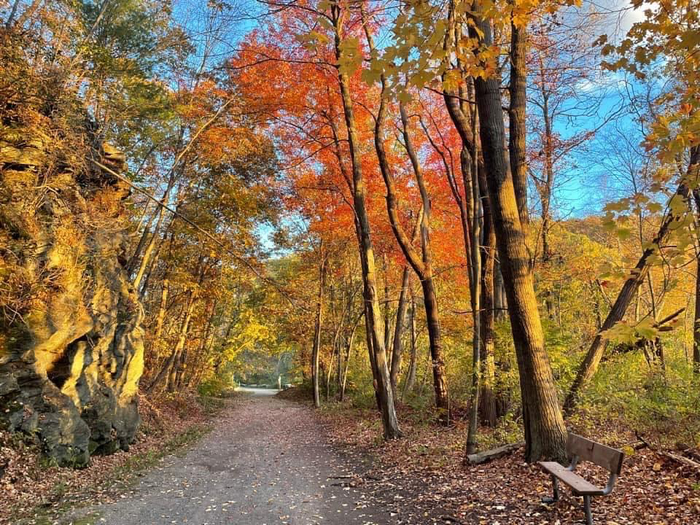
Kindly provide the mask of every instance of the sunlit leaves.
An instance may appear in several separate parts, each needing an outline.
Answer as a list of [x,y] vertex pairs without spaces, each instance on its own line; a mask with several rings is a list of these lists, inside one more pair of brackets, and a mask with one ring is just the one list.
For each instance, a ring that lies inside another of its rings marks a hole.
[[339,46],[340,50],[339,66],[340,72],[351,75],[362,65],[363,57],[360,48],[359,39],[355,37],[350,37],[342,40]]
[[653,340],[659,335],[659,330],[652,317],[647,317],[636,323],[620,322],[610,329],[605,332],[605,336],[614,343],[619,344],[634,344],[641,340]]

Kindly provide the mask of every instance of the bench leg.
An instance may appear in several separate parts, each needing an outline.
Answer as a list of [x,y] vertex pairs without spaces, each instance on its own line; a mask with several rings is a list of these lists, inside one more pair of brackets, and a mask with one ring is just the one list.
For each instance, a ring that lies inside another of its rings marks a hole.
[[584,508],[586,519],[586,524],[589,525],[593,525],[593,521],[591,507],[591,496],[589,495],[585,495],[583,496],[584,502]]
[[546,504],[551,504],[556,503],[559,499],[559,488],[558,479],[554,476],[552,476],[553,490],[553,497],[546,497],[542,498],[542,502]]

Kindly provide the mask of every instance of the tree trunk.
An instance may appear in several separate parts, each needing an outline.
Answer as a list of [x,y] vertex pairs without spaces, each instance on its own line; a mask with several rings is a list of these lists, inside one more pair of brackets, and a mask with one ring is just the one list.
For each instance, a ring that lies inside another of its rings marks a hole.
[[[142,279],[150,262],[151,255],[156,247],[156,241],[160,236],[160,228],[165,214],[165,210],[163,206],[168,200],[176,179],[176,173],[175,169],[171,169],[167,185],[162,198],[158,205],[155,213],[156,217],[156,223],[140,263],[139,268],[133,283],[134,288],[138,290]],[[138,251],[133,256],[134,266],[138,256]]]
[[[381,89],[379,107],[375,123],[374,137],[375,149],[387,191],[387,209],[392,230],[405,257],[420,279],[424,293],[431,353],[436,407],[437,407],[441,422],[448,423],[450,418],[449,399],[445,375],[441,341],[438,304],[432,277],[430,238],[430,200],[423,177],[418,157],[412,145],[412,140],[408,131],[408,120],[404,105],[400,102],[400,109],[405,147],[413,168],[422,201],[422,221],[420,221],[420,230],[422,254],[419,256],[402,227],[398,214],[397,196],[384,145],[384,129],[386,110],[386,77],[381,74]],[[368,28],[365,31],[370,49],[375,49]]]
[[[693,371],[696,375],[700,375],[700,250],[696,257],[695,303],[693,326]],[[700,219],[700,191],[696,187],[692,192],[695,203],[697,219]]]
[[327,368],[326,375],[326,401],[328,402],[330,398],[330,392],[331,378],[333,370],[334,360],[335,356],[335,352],[332,352],[330,356],[330,361]]
[[135,270],[137,263],[141,255],[141,253],[151,235],[151,227],[154,220],[159,214],[161,209],[160,206],[156,206],[156,208],[149,218],[144,228],[138,244],[127,264],[126,269],[130,277]]
[[160,387],[164,380],[170,381],[171,374],[175,364],[179,359],[185,345],[190,322],[195,303],[194,292],[190,291],[188,297],[185,313],[185,317],[181,326],[177,343],[173,351],[147,390],[149,392],[154,391]]
[[[370,225],[366,207],[366,193],[359,148],[359,141],[356,130],[353,103],[350,88],[349,74],[339,67],[338,74],[352,168],[352,187],[357,229],[364,286],[368,329],[372,340],[376,369],[377,394],[380,401],[385,439],[393,439],[402,436],[396,414],[382,330],[382,316],[378,298],[375,260],[370,231]],[[342,54],[341,47],[344,22],[347,12],[340,4],[333,4],[330,9],[335,29],[335,49],[337,62],[341,64]]]
[[182,385],[191,386],[194,382],[195,376],[204,366],[199,367],[203,362],[210,349],[210,338],[213,342],[212,326],[213,328],[214,317],[218,301],[215,299],[210,304],[208,310],[206,326],[201,338],[201,343],[192,363],[190,367],[191,371],[186,382],[184,382],[184,376]]
[[522,228],[526,230],[529,219],[527,196],[527,182],[526,139],[527,135],[526,122],[526,92],[527,72],[526,68],[527,50],[527,28],[511,24],[511,64],[509,90],[510,97],[509,116],[509,143],[510,165],[519,216]]
[[162,282],[161,287],[161,295],[154,334],[153,343],[156,347],[161,339],[166,311],[167,303],[169,292],[169,281],[166,277]]
[[149,285],[150,280],[159,259],[160,253],[166,238],[167,232],[170,228],[172,221],[165,228],[162,236],[159,235],[158,243],[154,251],[144,277],[142,280],[141,286],[139,290],[139,297],[143,300]]
[[417,368],[417,358],[416,335],[415,304],[415,299],[412,289],[411,291],[410,325],[410,347],[411,351],[410,356],[410,362],[407,376],[404,385],[403,392],[403,396],[412,390],[415,384]]
[[[526,448],[525,457],[530,463],[545,457],[561,459],[565,457],[566,430],[557,398],[556,386],[544,345],[544,339],[538,310],[525,235],[521,221],[513,183],[503,149],[505,134],[498,78],[492,76],[487,78],[475,78],[475,89],[479,115],[481,141],[491,202],[498,249],[506,290],[520,379]],[[485,45],[492,45],[491,27],[487,20],[481,19],[478,23]],[[473,27],[470,31],[472,37],[480,38]],[[520,168],[513,165],[514,171]]]
[[173,387],[169,391],[179,390],[183,386],[184,382],[184,377],[186,372],[187,366],[187,361],[189,353],[189,350],[186,345],[180,356],[180,358],[174,370],[176,370],[175,378],[173,383]]
[[394,397],[396,397],[396,389],[398,382],[398,378],[400,371],[402,355],[402,335],[407,307],[407,292],[410,285],[410,269],[405,265],[402,274],[402,283],[396,317],[395,331],[394,336],[390,375],[392,389],[394,393]]
[[319,408],[321,404],[320,400],[319,377],[319,367],[321,340],[322,320],[323,296],[323,290],[325,282],[326,266],[326,260],[322,252],[321,255],[321,260],[319,268],[319,289],[317,297],[317,307],[314,332],[314,337],[312,355],[312,375],[313,393],[314,407]]
[[[476,451],[477,443],[479,404],[479,397],[481,386],[482,365],[481,358],[481,307],[480,300],[481,292],[480,288],[481,282],[481,250],[480,246],[481,228],[481,211],[479,185],[476,158],[474,160],[468,182],[465,172],[465,195],[471,190],[471,229],[470,233],[471,247],[470,295],[471,299],[473,326],[472,357],[472,381],[470,395],[469,420],[466,447],[466,454],[472,454]],[[476,133],[476,125],[472,128]]]
[[483,242],[481,246],[481,260],[482,264],[481,285],[481,352],[482,370],[480,404],[480,415],[482,424],[495,428],[497,417],[496,400],[494,391],[495,383],[495,342],[494,319],[494,281],[496,238],[491,215],[491,208],[487,191],[487,184],[485,172],[479,173],[482,206],[483,210]]
[[340,387],[340,391],[339,400],[342,402],[345,398],[346,387],[350,361],[351,352],[357,327],[362,316],[364,316],[363,312],[354,324],[349,337],[346,345],[345,360],[345,365],[344,370],[342,375],[342,379]]
[[384,335],[384,343],[387,350],[391,347],[391,313],[389,291],[389,269],[387,255],[383,253],[382,258],[384,273],[384,328],[385,326]]
[[700,375],[700,255],[698,255],[697,260],[696,271],[695,294],[695,304],[693,328],[693,369],[694,373]]
[[501,267],[499,260],[496,257],[494,271],[494,315],[496,321],[502,321],[506,319],[508,307],[507,300]]
[[[551,227],[551,200],[554,181],[554,162],[553,158],[554,140],[552,126],[552,119],[549,108],[549,96],[544,88],[546,80],[544,71],[543,69],[541,83],[543,100],[542,107],[545,137],[544,144],[544,183],[537,183],[541,204],[541,217],[542,259],[545,264],[551,263],[552,257],[552,251],[549,240],[549,234]],[[553,292],[550,287],[545,293],[545,305],[549,319],[554,319],[555,315]]]
[[[412,140],[408,130],[408,119],[404,104],[399,103],[405,147],[412,165],[421,196],[422,202],[423,217],[420,226],[420,231],[422,251],[422,264],[418,265],[418,260],[413,251],[408,249],[408,244],[401,246],[420,278],[423,291],[429,337],[436,405],[440,419],[446,425],[450,419],[450,412],[449,397],[442,353],[442,345],[438,303],[433,279],[432,264],[432,253],[430,243],[430,230],[431,204],[417,154],[413,147]],[[392,224],[393,230],[397,232],[398,221],[394,220]]]

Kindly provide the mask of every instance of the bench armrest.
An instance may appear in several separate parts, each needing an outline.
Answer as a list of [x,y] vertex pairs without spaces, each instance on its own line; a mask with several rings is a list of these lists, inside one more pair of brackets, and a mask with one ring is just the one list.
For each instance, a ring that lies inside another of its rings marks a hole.
[[566,470],[572,471],[573,472],[578,464],[579,458],[578,456],[574,455],[572,458],[571,462],[569,466]]
[[603,492],[604,495],[607,495],[611,493],[614,487],[617,478],[617,474],[613,473],[611,473],[605,488]]

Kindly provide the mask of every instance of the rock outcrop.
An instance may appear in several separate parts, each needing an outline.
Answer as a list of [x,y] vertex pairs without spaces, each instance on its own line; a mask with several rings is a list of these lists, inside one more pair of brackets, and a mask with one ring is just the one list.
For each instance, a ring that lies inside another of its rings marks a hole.
[[46,454],[60,465],[84,466],[92,453],[108,453],[127,448],[134,438],[139,422],[137,402],[138,382],[143,369],[142,308],[121,264],[127,237],[124,200],[129,190],[117,177],[96,167],[91,157],[116,170],[123,168],[123,156],[114,148],[98,143],[87,118],[83,124],[31,100],[25,105],[1,100],[0,147],[0,427],[33,435],[39,440]]

